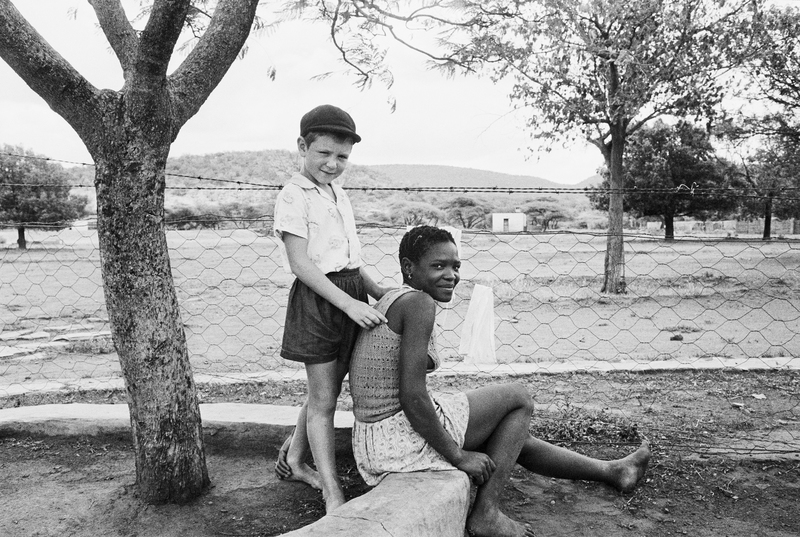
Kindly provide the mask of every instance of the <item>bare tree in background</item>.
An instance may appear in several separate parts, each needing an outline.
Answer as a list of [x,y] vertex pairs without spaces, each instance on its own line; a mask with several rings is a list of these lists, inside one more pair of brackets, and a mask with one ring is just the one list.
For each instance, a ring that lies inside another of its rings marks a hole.
[[372,79],[393,80],[382,62],[385,53],[377,36],[390,37],[424,54],[433,64],[452,74],[463,72],[487,72],[496,80],[508,78],[514,81],[510,102],[524,113],[532,136],[545,144],[582,139],[599,148],[610,172],[609,221],[603,292],[624,293],[623,194],[623,160],[626,138],[656,117],[667,115],[709,117],[732,86],[732,74],[754,50],[753,28],[767,0],[679,0],[528,0],[395,2],[314,0],[297,3],[330,21],[334,40],[365,85]]

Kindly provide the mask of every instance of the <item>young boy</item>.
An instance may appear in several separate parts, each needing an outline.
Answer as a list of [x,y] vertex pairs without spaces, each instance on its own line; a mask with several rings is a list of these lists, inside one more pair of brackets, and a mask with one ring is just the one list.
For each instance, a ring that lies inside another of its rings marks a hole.
[[[302,162],[301,172],[293,175],[277,197],[274,215],[274,233],[282,242],[283,268],[296,276],[289,295],[281,354],[286,359],[305,363],[308,384],[308,399],[301,410],[295,431],[280,450],[275,469],[278,478],[301,481],[322,490],[328,514],[346,501],[335,466],[333,417],[342,382],[348,371],[350,357],[359,328],[370,328],[387,321],[385,317],[368,305],[367,294],[378,300],[385,292],[364,271],[352,208],[344,190],[333,182],[345,169],[354,144],[361,140],[351,116],[340,108],[330,105],[320,105],[302,116],[297,144]],[[317,468],[317,472],[306,464],[309,447]]]

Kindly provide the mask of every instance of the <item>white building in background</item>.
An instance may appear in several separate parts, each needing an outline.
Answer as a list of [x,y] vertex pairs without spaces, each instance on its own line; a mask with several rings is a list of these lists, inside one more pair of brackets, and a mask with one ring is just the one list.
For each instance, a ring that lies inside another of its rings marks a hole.
[[527,230],[527,215],[521,212],[516,212],[512,213],[492,213],[492,232],[523,232]]

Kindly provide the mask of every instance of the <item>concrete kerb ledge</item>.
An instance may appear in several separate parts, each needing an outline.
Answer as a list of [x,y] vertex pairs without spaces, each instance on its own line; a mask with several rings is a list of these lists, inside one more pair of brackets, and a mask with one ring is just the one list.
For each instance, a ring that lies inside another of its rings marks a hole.
[[[314,523],[283,535],[297,537],[395,537],[404,536],[427,537],[463,537],[470,496],[470,483],[465,473],[454,471],[422,472],[389,475],[376,487]],[[130,419],[127,404],[57,404],[0,409],[0,437],[27,435],[64,436],[130,435]],[[200,405],[206,444],[257,448],[281,444],[296,423],[299,408],[273,405],[221,403]],[[336,452],[352,451],[351,436],[354,416],[349,412],[335,412]]]
[[350,501],[332,513],[309,525],[283,535],[289,537],[397,537],[403,536],[426,537],[463,537],[470,497],[470,483],[465,473],[457,470],[450,471],[418,472],[389,475],[376,487],[369,492]]
[[[0,436],[38,435],[43,436],[65,436],[130,435],[130,417],[127,404],[91,404],[74,403],[16,407],[0,410]],[[294,428],[300,408],[276,405],[231,403],[199,404],[203,424],[204,442],[209,445],[230,446],[259,449],[266,445],[280,445]],[[336,450],[352,450],[350,437],[354,418],[351,412],[336,412],[334,422],[336,433]]]

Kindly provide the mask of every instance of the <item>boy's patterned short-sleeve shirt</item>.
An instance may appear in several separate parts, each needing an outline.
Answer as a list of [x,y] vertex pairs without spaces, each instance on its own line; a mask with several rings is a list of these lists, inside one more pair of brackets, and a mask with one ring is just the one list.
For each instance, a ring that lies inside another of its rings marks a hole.
[[307,178],[296,172],[277,196],[274,212],[274,234],[280,240],[280,248],[284,269],[291,274],[291,270],[283,241],[283,233],[288,232],[308,240],[308,255],[312,262],[325,274],[342,270],[359,268],[362,264],[359,241],[357,235],[353,210],[345,191],[339,185],[331,184],[336,196],[336,202]]

